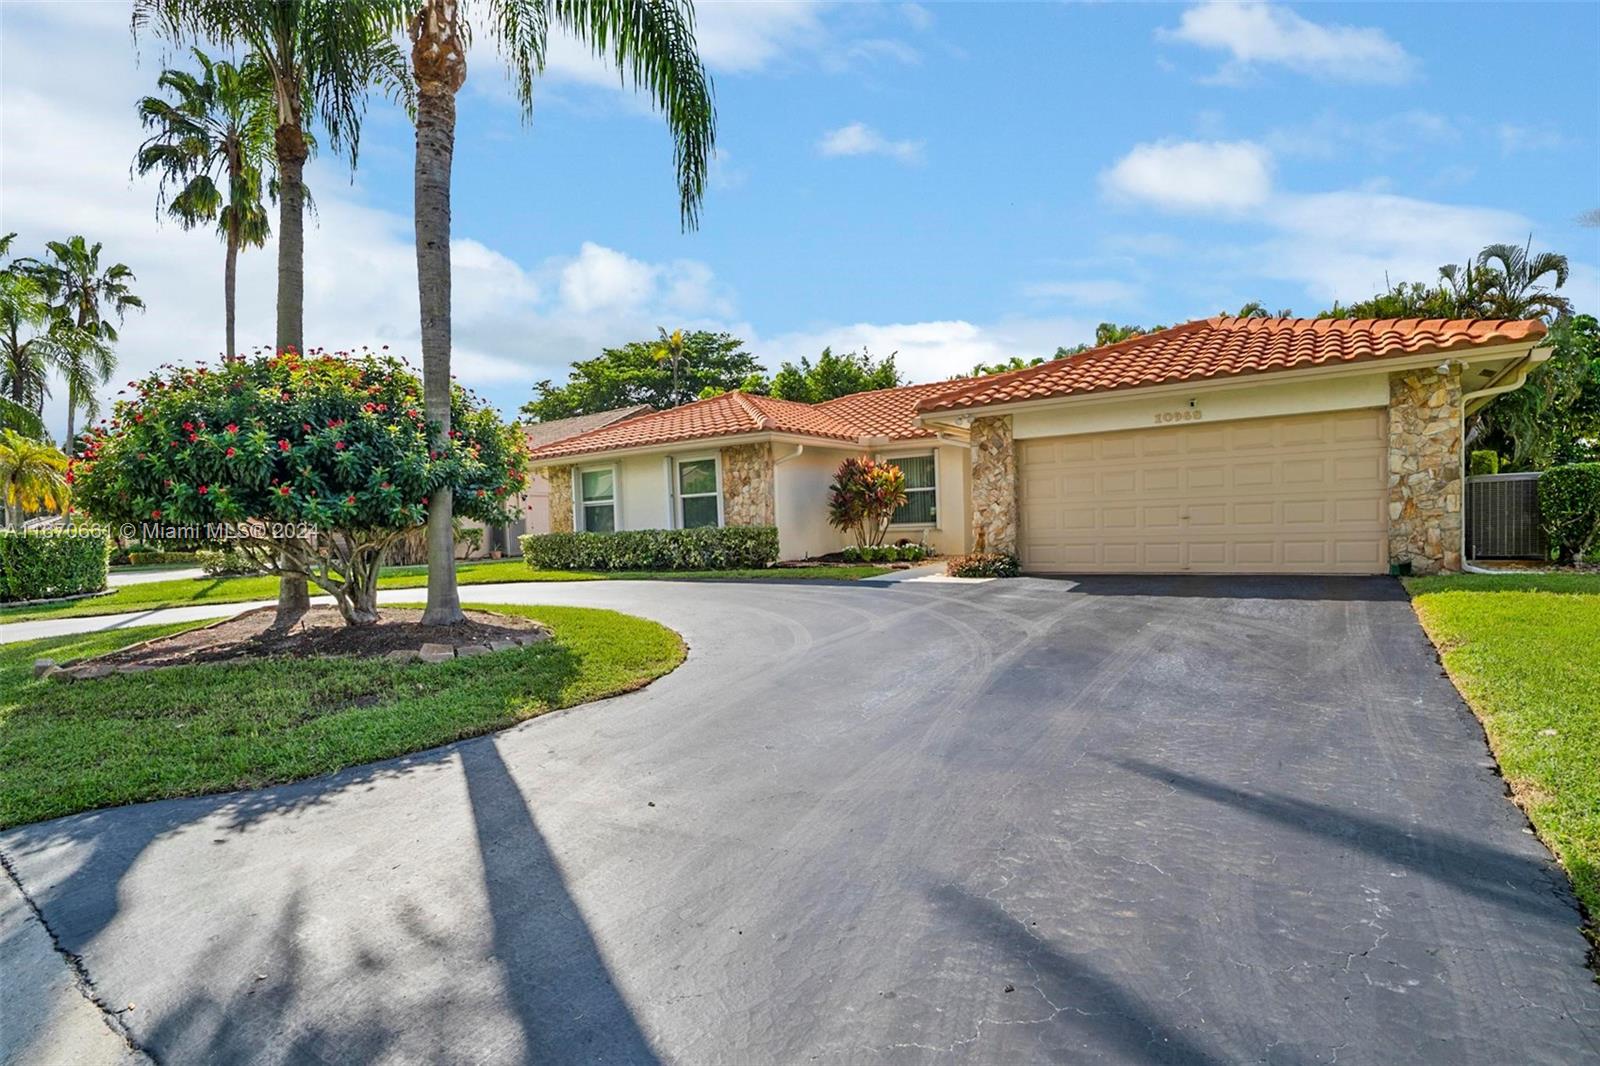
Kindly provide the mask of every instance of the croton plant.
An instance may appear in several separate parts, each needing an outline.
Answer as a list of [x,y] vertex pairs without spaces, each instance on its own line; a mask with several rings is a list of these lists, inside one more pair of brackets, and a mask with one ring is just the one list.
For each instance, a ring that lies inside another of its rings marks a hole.
[[165,526],[203,527],[210,539],[228,539],[264,571],[306,578],[335,597],[347,624],[375,622],[377,577],[385,550],[394,540],[426,522],[430,498],[446,486],[453,491],[453,514],[493,525],[511,520],[526,476],[522,436],[500,419],[495,411],[458,386],[454,389],[449,434],[424,415],[421,381],[402,360],[381,353],[286,352],[228,359],[218,366],[166,366],[125,390],[111,419],[85,435],[84,448],[70,471],[76,503],[96,519],[145,531]]

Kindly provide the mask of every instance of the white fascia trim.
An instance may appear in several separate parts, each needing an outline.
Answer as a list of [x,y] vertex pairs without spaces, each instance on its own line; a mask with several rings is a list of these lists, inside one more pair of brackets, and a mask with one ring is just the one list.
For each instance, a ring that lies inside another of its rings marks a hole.
[[1536,347],[1527,341],[1486,348],[1403,357],[1371,359],[1328,366],[1230,376],[1219,379],[1204,379],[1026,400],[916,414],[915,423],[925,428],[965,427],[960,420],[1046,407],[1083,406],[1121,401],[1134,397],[1205,393],[1358,374],[1390,373],[1436,366],[1444,362],[1471,364],[1521,355]]

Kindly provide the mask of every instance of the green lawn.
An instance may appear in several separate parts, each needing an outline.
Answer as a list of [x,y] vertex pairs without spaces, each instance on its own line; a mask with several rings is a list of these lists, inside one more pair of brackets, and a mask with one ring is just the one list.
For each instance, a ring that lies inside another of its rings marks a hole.
[[1445,667],[1482,722],[1505,777],[1536,830],[1567,869],[1592,921],[1600,921],[1600,575],[1464,575],[1410,579],[1406,582],[1422,624],[1440,650]]
[[97,654],[189,626],[143,628],[0,645],[0,828],[100,807],[285,782],[423,749],[504,727],[547,711],[635,689],[678,666],[686,652],[679,635],[655,622],[597,609],[498,605],[484,609],[535,618],[551,627],[554,638],[535,646],[440,664],[397,665],[384,659],[347,658],[184,667],[64,684],[32,679],[31,662],[40,655],[64,660]]
[[[120,587],[108,595],[45,605],[0,608],[0,623],[42,619],[101,615],[191,605],[276,599],[278,583],[275,577],[204,577],[150,582]],[[496,583],[579,581],[597,580],[816,579],[853,580],[887,572],[887,567],[868,565],[683,572],[580,572],[532,570],[519,559],[465,562],[458,565],[458,583],[463,586]],[[389,567],[380,578],[380,588],[421,588],[426,586],[426,566]]]

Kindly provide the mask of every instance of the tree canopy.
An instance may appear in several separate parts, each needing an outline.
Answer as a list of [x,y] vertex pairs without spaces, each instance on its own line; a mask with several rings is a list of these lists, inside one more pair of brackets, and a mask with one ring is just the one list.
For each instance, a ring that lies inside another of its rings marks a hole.
[[661,338],[642,340],[603,350],[598,357],[573,362],[568,381],[560,386],[548,379],[535,384],[535,397],[521,407],[521,414],[531,421],[544,422],[638,404],[664,409],[682,404],[709,390],[726,391],[743,386],[755,375],[757,385],[763,370],[739,339],[726,332],[693,331],[681,334],[681,355],[677,372],[678,384],[675,389],[672,361],[658,358]]
[[1555,323],[1546,342],[1553,350],[1549,359],[1532,370],[1522,388],[1497,397],[1479,416],[1479,447],[1487,447],[1506,457],[1511,467],[1523,469],[1542,469],[1551,465],[1600,460],[1600,323],[1591,315],[1579,314]]
[[894,363],[895,352],[877,361],[866,349],[835,355],[830,348],[825,348],[814,365],[806,356],[797,364],[785,361],[772,379],[769,389],[771,395],[780,399],[811,403],[817,403],[855,393],[895,387],[905,383]]
[[489,524],[505,523],[525,479],[522,437],[499,420],[494,411],[457,387],[449,433],[423,415],[421,381],[398,359],[367,354],[355,357],[288,353],[227,360],[219,367],[166,368],[135,384],[136,397],[118,402],[110,428],[95,430],[71,472],[79,502],[91,516],[111,523],[216,524],[264,570],[307,578],[335,597],[348,623],[375,621],[376,574],[386,546],[427,519],[431,497],[445,487],[453,493],[456,513]]

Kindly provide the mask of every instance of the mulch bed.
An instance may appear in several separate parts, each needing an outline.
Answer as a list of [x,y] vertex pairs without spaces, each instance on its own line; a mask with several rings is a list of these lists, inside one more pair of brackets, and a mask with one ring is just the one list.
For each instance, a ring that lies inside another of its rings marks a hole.
[[299,657],[359,656],[377,657],[396,650],[416,650],[426,643],[461,645],[505,641],[549,632],[543,625],[524,617],[468,610],[466,623],[453,626],[423,626],[420,609],[384,608],[378,623],[355,627],[347,626],[336,608],[329,606],[312,607],[291,629],[280,633],[268,632],[275,616],[275,607],[253,609],[223,622],[122,649],[88,661],[113,666],[133,665],[163,667],[280,656]]

